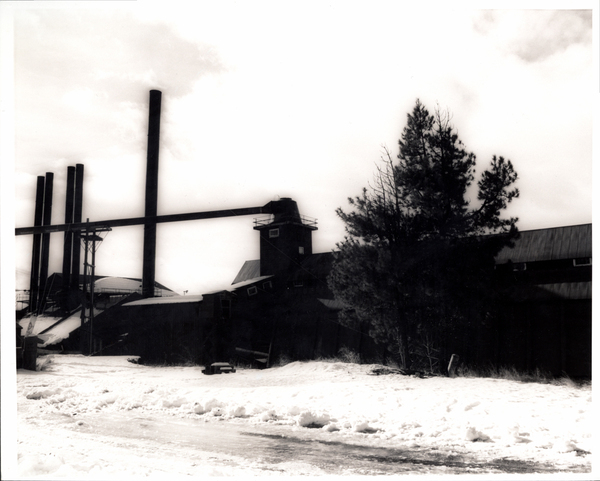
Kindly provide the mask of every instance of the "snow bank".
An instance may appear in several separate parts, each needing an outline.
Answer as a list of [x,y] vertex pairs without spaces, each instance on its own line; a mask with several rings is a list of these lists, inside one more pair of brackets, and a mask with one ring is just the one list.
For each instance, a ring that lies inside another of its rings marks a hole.
[[[338,441],[388,447],[428,447],[446,452],[469,453],[486,458],[510,458],[553,463],[557,466],[579,466],[586,470],[591,466],[592,440],[592,404],[591,387],[526,383],[505,380],[437,377],[423,379],[398,375],[369,376],[374,366],[329,362],[296,362],[262,371],[241,369],[235,374],[208,376],[201,374],[202,367],[150,367],[128,362],[126,357],[88,357],[72,355],[53,355],[47,372],[18,371],[17,383],[20,424],[34,422],[40,426],[57,414],[84,419],[86,414],[130,412],[134,415],[169,415],[181,419],[203,419],[207,421],[281,426],[303,435]],[[19,462],[21,475],[55,472],[68,461],[59,457],[30,458],[26,452],[21,452]]]
[[306,427],[322,427],[330,423],[331,419],[327,413],[316,414],[311,411],[304,411],[296,417],[296,422],[299,426]]

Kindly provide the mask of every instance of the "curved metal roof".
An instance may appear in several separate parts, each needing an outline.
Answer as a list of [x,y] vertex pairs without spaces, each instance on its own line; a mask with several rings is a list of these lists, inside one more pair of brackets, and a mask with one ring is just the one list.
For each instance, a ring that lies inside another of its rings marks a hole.
[[515,242],[514,248],[506,247],[496,256],[496,263],[501,264],[510,261],[514,263],[521,262],[529,262],[592,257],[592,223],[579,225],[524,231],[520,231],[520,236]]

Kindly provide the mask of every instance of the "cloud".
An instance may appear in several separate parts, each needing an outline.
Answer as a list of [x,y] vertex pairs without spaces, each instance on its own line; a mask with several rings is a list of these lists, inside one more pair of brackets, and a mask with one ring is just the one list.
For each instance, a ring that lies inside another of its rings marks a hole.
[[15,15],[15,92],[17,158],[33,158],[39,154],[39,146],[44,146],[44,159],[38,159],[40,165],[47,165],[58,157],[80,163],[90,150],[109,149],[117,144],[129,152],[145,148],[144,120],[147,115],[148,90],[159,89],[172,100],[182,98],[193,92],[196,82],[205,76],[218,74],[224,70],[215,49],[209,45],[190,41],[179,35],[173,27],[163,23],[142,22],[123,10],[52,9],[20,10]]
[[20,11],[15,19],[15,39],[16,75],[32,73],[41,81],[59,84],[66,73],[69,77],[69,84],[79,89],[88,88],[105,92],[111,100],[128,101],[136,97],[130,92],[138,92],[140,83],[149,87],[166,89],[173,98],[187,95],[191,92],[197,79],[204,75],[221,71],[223,67],[214,48],[188,41],[177,34],[173,28],[166,24],[156,23],[142,23],[134,18],[130,12],[117,10],[103,11],[98,10],[65,9],[53,10]]
[[480,13],[474,20],[474,27],[479,34],[495,38],[497,42],[501,44],[505,52],[515,55],[525,62],[535,62],[542,61],[571,47],[582,44],[590,45],[592,36],[592,10],[487,10]]

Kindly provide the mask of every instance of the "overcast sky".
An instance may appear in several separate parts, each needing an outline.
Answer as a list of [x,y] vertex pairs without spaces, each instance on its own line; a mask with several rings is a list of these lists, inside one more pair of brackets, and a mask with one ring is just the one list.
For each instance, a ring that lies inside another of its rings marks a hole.
[[[334,212],[370,181],[384,145],[397,155],[399,137],[417,97],[432,111],[438,106],[452,112],[453,122],[467,149],[476,153],[480,172],[496,153],[510,159],[518,173],[521,194],[507,214],[518,216],[520,230],[586,223],[592,220],[592,113],[598,90],[590,10],[473,10],[457,2],[426,3],[418,10],[401,1],[265,2],[159,2],[139,2],[3,2],[3,40],[14,45],[14,155],[14,165],[3,158],[3,202],[10,195],[15,228],[33,225],[36,176],[54,172],[53,224],[63,223],[67,167],[81,162],[85,166],[83,218],[90,221],[143,216],[149,89],[162,90],[158,214],[165,214],[260,206],[284,196],[296,199],[301,213],[318,219],[318,229],[313,235],[314,252],[331,251],[343,237],[345,228]],[[158,225],[156,280],[179,293],[198,294],[229,286],[245,260],[258,259],[258,232],[254,231],[252,216]],[[108,232],[96,256],[96,274],[141,278],[143,227],[126,227]],[[14,251],[17,288],[28,289],[32,236],[16,237]],[[60,272],[62,265],[62,234],[52,234],[50,272]],[[593,7],[593,2],[569,3],[581,9]],[[7,99],[5,94],[3,108],[5,126]]]

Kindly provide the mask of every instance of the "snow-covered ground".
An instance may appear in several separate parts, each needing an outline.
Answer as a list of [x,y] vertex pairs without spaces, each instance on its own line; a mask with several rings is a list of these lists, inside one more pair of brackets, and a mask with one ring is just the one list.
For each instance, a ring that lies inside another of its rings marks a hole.
[[[372,375],[375,366],[323,361],[297,362],[265,370],[238,369],[237,373],[208,376],[201,374],[201,367],[151,367],[128,362],[126,357],[87,357],[79,355],[50,355],[39,359],[47,364],[41,372],[17,371],[17,463],[15,475],[22,479],[117,479],[198,477],[203,475],[330,474],[325,470],[290,456],[276,462],[252,457],[243,445],[230,453],[214,448],[213,452],[194,445],[195,432],[202,433],[203,425],[211,429],[209,437],[231,436],[232,441],[239,429],[256,430],[272,440],[274,435],[293,437],[306,441],[315,440],[332,446],[359,445],[374,448],[392,448],[447,459],[469,459],[497,466],[499,461],[524,466],[545,466],[546,477],[551,470],[580,479],[590,479],[593,447],[592,392],[590,386],[543,384],[492,379],[401,376],[397,374]],[[11,465],[3,462],[3,477]]]

